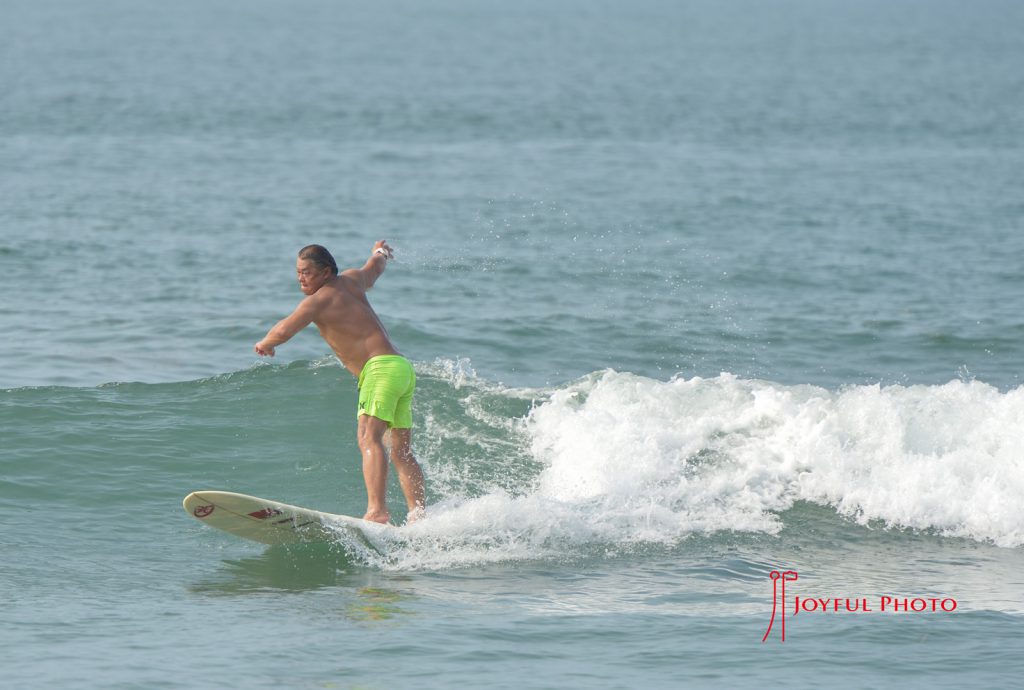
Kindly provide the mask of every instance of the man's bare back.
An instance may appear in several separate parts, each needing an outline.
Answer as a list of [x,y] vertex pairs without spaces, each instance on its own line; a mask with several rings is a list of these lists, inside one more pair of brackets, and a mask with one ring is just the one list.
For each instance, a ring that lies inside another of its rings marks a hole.
[[399,354],[390,341],[384,327],[368,302],[365,291],[353,271],[346,271],[327,282],[307,299],[315,301],[313,322],[318,328],[323,338],[350,372],[358,377],[369,358],[386,354]]

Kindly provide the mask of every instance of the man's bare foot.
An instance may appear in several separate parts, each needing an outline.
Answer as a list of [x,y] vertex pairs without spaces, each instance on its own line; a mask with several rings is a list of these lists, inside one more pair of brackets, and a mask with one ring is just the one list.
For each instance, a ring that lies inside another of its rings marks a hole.
[[369,511],[363,516],[363,520],[385,524],[389,523],[390,517],[387,511]]
[[411,524],[424,517],[425,517],[425,507],[419,506],[409,511],[406,518],[406,524]]

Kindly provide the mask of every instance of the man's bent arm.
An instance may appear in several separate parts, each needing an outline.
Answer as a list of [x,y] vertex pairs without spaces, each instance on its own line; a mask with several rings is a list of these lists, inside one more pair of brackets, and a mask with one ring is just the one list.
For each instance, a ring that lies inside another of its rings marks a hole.
[[312,322],[316,314],[316,310],[311,296],[303,300],[291,315],[283,319],[270,329],[267,334],[255,347],[255,351],[260,355],[273,356],[275,347],[286,342]]

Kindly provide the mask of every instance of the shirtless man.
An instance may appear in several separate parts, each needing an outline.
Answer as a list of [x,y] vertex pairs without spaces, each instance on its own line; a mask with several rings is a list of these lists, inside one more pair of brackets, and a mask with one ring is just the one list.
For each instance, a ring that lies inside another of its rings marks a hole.
[[382,274],[394,253],[383,239],[375,243],[370,257],[361,268],[339,272],[335,261],[326,248],[312,244],[299,251],[296,267],[300,289],[306,296],[292,313],[275,325],[254,348],[260,356],[274,356],[276,346],[284,343],[311,323],[315,323],[324,339],[349,371],[358,379],[359,395],[357,440],[361,451],[368,503],[364,519],[384,523],[390,520],[385,498],[388,460],[383,443],[384,434],[390,429],[392,462],[395,466],[409,509],[407,521],[412,522],[423,514],[425,503],[422,472],[411,450],[411,407],[416,377],[411,364],[393,346],[384,327],[367,300],[366,293]]

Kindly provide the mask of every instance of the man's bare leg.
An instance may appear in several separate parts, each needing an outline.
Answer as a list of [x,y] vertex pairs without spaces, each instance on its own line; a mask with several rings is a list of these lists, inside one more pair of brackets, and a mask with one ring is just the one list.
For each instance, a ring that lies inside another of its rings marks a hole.
[[388,427],[384,420],[364,414],[358,417],[357,438],[362,457],[363,471],[368,500],[366,513],[362,519],[386,524],[390,518],[386,505],[386,492],[388,460],[382,439]]
[[411,523],[423,515],[425,508],[425,502],[424,483],[422,471],[411,449],[411,429],[392,429],[390,433],[391,439],[391,461],[395,466],[403,493],[406,499],[408,510],[407,522]]

